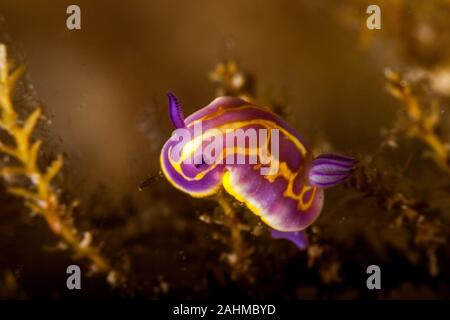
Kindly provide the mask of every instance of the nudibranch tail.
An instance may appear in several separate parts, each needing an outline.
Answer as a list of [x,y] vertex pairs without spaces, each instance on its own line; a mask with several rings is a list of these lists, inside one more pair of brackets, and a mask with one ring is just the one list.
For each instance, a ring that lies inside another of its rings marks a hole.
[[309,169],[308,176],[310,184],[316,186],[320,188],[327,188],[332,187],[344,182],[349,176],[352,172],[356,163],[356,160],[352,158],[339,155],[327,154],[323,154],[314,159],[311,164]]
[[284,239],[288,240],[294,244],[295,245],[301,250],[305,249],[308,245],[308,240],[304,231],[285,232],[276,230],[272,230],[271,233],[272,238],[277,239]]
[[171,121],[176,129],[181,128],[185,128],[186,126],[185,124],[181,106],[174,94],[168,91],[167,95],[169,100],[169,116]]

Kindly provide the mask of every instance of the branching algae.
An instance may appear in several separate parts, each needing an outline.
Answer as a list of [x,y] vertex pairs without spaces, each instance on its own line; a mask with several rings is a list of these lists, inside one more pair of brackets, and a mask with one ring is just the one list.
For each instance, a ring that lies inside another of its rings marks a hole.
[[433,159],[441,169],[450,174],[450,145],[444,141],[437,133],[439,121],[439,109],[436,103],[432,104],[429,111],[422,106],[414,95],[410,85],[397,73],[389,70],[385,73],[388,81],[388,90],[393,96],[403,103],[402,113],[398,120],[397,129],[401,132],[405,133],[407,136],[421,140],[431,150],[430,154]]
[[[26,206],[34,213],[44,218],[52,232],[62,240],[65,246],[70,247],[76,258],[88,259],[91,263],[94,271],[107,274],[109,282],[116,284],[123,277],[113,269],[110,263],[91,242],[92,235],[87,231],[82,237],[73,224],[72,217],[73,210],[77,205],[77,200],[68,205],[64,204],[61,200],[53,181],[60,171],[63,165],[63,158],[61,154],[44,169],[39,166],[39,152],[42,142],[31,138],[43,111],[38,107],[22,122],[12,103],[12,95],[16,84],[24,71],[23,67],[17,68],[11,72],[7,57],[6,47],[0,43],[0,126],[10,137],[13,143],[6,143],[0,140],[0,152],[9,157],[10,161],[3,163],[0,169],[1,176],[5,179],[9,192],[23,199]],[[20,178],[25,178],[28,182],[20,185]]]

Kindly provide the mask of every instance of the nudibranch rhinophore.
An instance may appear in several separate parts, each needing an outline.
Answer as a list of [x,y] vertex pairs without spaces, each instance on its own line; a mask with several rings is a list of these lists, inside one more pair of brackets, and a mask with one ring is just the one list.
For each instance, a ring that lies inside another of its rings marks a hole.
[[304,248],[308,242],[302,231],[317,219],[322,209],[324,196],[324,189],[344,182],[352,172],[356,161],[352,158],[338,155],[323,154],[314,158],[309,147],[299,134],[279,117],[269,110],[234,97],[219,97],[203,108],[184,119],[181,106],[175,96],[169,92],[169,116],[176,130],[162,148],[160,160],[163,174],[175,187],[195,197],[206,197],[219,192],[222,187],[237,200],[243,203],[266,224],[272,228],[272,238],[287,238],[300,248]]

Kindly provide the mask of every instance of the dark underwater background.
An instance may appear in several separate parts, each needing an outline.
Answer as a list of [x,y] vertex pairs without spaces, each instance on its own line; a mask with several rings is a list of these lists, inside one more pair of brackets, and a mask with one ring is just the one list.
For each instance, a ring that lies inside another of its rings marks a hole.
[[[21,200],[7,192],[9,180],[2,180],[0,191],[0,297],[5,299],[142,297],[152,299],[199,299],[229,297],[299,299],[445,299],[450,297],[450,152],[447,145],[450,137],[450,3],[446,1],[337,1],[325,0],[237,1],[181,1],[167,0],[95,1],[80,0],[82,30],[66,29],[66,9],[73,1],[1,0],[0,5],[0,41],[8,46],[10,58],[27,68],[14,97],[15,106],[20,114],[31,112],[37,105],[43,106],[45,117],[34,134],[45,143],[40,157],[43,167],[57,154],[64,154],[65,164],[55,183],[63,201],[79,200],[80,205],[70,216],[78,233],[92,235],[92,245],[124,276],[121,282],[113,280],[108,272],[95,272],[92,262],[58,246],[59,240],[41,216],[32,216]],[[160,174],[159,151],[173,130],[167,115],[166,91],[175,92],[188,116],[222,94],[244,96],[257,104],[270,107],[300,132],[316,152],[336,152],[357,157],[360,164],[351,179],[344,185],[325,191],[325,207],[316,223],[307,230],[311,246],[300,252],[290,242],[271,239],[265,226],[241,204],[229,198],[236,218],[229,221],[215,199],[196,199],[173,188]],[[66,290],[66,266],[77,263],[83,271],[82,290]],[[380,266],[382,290],[366,289],[366,267],[374,264]],[[378,4],[381,9],[381,30],[366,29],[367,5]],[[411,101],[416,101],[421,113],[419,117],[411,117]],[[148,177],[153,179],[141,192],[138,185]],[[440,149],[430,143],[430,136],[438,140]]]

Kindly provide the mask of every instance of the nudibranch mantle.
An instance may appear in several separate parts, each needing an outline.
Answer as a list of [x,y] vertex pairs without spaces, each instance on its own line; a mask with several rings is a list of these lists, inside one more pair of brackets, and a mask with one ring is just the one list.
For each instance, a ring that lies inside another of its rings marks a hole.
[[[323,189],[336,185],[344,181],[352,171],[355,162],[352,158],[327,154],[314,158],[305,140],[291,127],[279,117],[269,110],[237,98],[229,97],[219,97],[206,106],[184,119],[178,100],[169,92],[169,116],[175,128],[183,128],[189,135],[183,136],[175,134],[163,146],[160,159],[162,171],[168,180],[177,188],[195,197],[206,197],[219,192],[222,187],[237,200],[242,202],[272,228],[278,231],[297,234],[316,220],[322,210],[323,202]],[[232,130],[265,129],[268,137],[257,137],[261,143],[253,146],[246,139],[244,148],[234,147],[230,149],[226,143],[227,131]],[[224,160],[210,163],[204,161],[201,149],[206,151],[213,141],[208,133],[215,129],[215,135],[225,147],[216,158]],[[272,144],[271,136],[272,128],[279,132],[277,156],[272,158]],[[240,154],[248,160],[251,154],[257,155],[258,163],[236,163],[236,159]],[[260,168],[274,165],[278,169],[273,174],[261,175]],[[262,161],[262,152],[271,156],[269,163]],[[187,161],[189,156],[200,157],[200,161]],[[201,124],[200,135],[197,128]],[[234,161],[225,161],[232,157]]]

